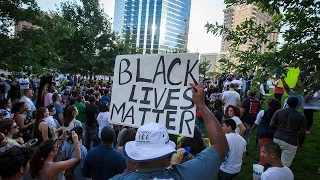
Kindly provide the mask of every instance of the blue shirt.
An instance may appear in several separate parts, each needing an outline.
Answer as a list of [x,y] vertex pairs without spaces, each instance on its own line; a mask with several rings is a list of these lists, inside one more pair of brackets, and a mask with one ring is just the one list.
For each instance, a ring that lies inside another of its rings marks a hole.
[[92,180],[96,180],[109,179],[115,176],[115,175],[123,173],[123,172],[126,168],[126,164],[124,156],[112,146],[110,145],[105,145],[101,144],[101,145],[94,148],[89,151],[88,151],[87,155],[85,159],[83,170],[83,176],[88,178],[92,177]]
[[115,176],[112,180],[120,180],[129,179],[127,180],[136,179],[163,179],[186,180],[190,179],[191,180],[195,179],[204,180],[212,180],[217,174],[219,170],[221,164],[220,162],[220,158],[216,150],[210,147],[204,150],[200,153],[193,159],[185,162],[181,164],[173,165],[172,168],[167,169],[163,168],[139,169],[138,170]]
[[304,106],[305,102],[304,98],[302,94],[299,94],[294,91],[291,89],[290,90],[288,94],[288,98],[285,100],[284,105],[283,109],[284,108],[288,108],[289,107],[287,103],[287,101],[289,97],[294,97],[298,98],[298,105],[296,106],[296,110],[300,111],[300,109]]
[[62,124],[62,123],[58,115],[60,114],[64,114],[62,113],[64,112],[62,107],[60,103],[56,102],[53,103],[53,104],[56,110],[56,114],[52,116],[54,117],[53,118],[57,120],[58,121],[61,126]]
[[[81,142],[79,142],[80,151],[81,155],[81,161],[74,167],[72,172],[73,174],[73,180],[85,180],[85,179],[82,174],[83,166],[84,166],[85,158],[87,154],[87,149],[83,146]],[[62,154],[66,157],[70,159],[75,157],[74,144],[69,142],[65,142],[62,148]]]

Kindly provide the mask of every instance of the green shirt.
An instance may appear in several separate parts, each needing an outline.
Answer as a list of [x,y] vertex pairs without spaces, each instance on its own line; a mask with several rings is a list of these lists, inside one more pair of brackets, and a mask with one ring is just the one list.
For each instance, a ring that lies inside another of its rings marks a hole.
[[74,106],[78,109],[78,116],[77,114],[76,119],[82,122],[83,124],[85,121],[85,110],[86,106],[82,103],[78,103]]

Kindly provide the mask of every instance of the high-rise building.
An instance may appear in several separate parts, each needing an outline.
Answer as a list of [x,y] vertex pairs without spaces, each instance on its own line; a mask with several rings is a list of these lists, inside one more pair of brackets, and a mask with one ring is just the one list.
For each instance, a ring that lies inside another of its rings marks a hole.
[[132,41],[134,45],[145,53],[165,53],[171,50],[181,50],[186,49],[188,40],[189,23],[191,4],[191,0],[115,0],[114,21],[114,31],[122,35],[129,33]]
[[[234,29],[243,22],[247,19],[253,19],[257,25],[262,24],[273,21],[272,20],[272,16],[271,16],[267,13],[260,11],[257,6],[253,5],[241,4],[242,5],[238,5],[232,6],[226,9],[224,9],[224,25],[228,28]],[[221,48],[221,52],[229,52],[230,42],[226,41],[227,40],[222,39]],[[241,45],[240,44],[239,50],[249,50],[253,43],[258,43],[256,42],[248,42],[248,43]],[[268,35],[268,39],[272,42],[273,42],[277,41],[278,37],[278,33],[272,33]],[[264,52],[270,51],[267,49],[267,45],[262,45],[261,50],[262,54]]]

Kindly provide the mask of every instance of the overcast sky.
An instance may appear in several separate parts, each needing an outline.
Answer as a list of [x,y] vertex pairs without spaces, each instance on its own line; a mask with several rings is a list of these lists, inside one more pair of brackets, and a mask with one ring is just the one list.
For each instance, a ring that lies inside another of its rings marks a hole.
[[[211,53],[220,51],[221,39],[220,37],[215,37],[211,34],[207,34],[204,25],[208,22],[214,23],[217,21],[222,24],[223,20],[223,10],[225,7],[222,0],[192,0],[191,11],[190,24],[189,37],[188,48],[190,52]],[[46,11],[55,9],[55,4],[61,4],[59,3],[67,0],[38,0],[37,2],[41,9]],[[106,12],[111,18],[113,18],[114,4],[115,0],[99,0],[103,4]]]

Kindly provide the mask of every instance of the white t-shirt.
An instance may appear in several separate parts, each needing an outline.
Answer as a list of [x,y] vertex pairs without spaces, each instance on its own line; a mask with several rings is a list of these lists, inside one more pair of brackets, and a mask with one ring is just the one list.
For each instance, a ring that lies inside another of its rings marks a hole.
[[99,125],[99,128],[98,137],[101,138],[101,133],[102,129],[106,126],[112,127],[110,123],[109,122],[109,112],[102,112],[100,113],[99,113],[97,117],[97,121]]
[[262,118],[264,115],[264,110],[261,110],[257,115],[255,123],[256,125],[260,125]]
[[26,104],[28,108],[28,111],[29,109],[32,113],[33,112],[37,110],[31,99],[25,96],[22,96],[20,100],[20,102],[22,102],[26,103]]
[[20,88],[23,89],[29,89],[29,80],[27,79],[22,78],[20,79],[19,80]]
[[[55,131],[56,130],[61,127],[60,126],[60,125],[57,120],[54,119],[53,116],[49,116],[45,118],[44,121],[48,124],[49,128]],[[53,137],[54,140],[58,139],[58,133],[56,133],[55,137]]]
[[261,180],[294,180],[294,176],[291,170],[287,167],[269,167],[261,176]]
[[82,128],[82,123],[78,120],[72,120],[69,125],[70,126],[66,127],[64,125],[63,130],[66,130],[71,131],[74,127],[81,126]]
[[237,89],[240,89],[238,90],[242,89],[243,83],[241,80],[236,80],[236,79],[232,81],[233,84],[237,84],[238,85]]
[[242,123],[239,117],[235,116],[234,116],[230,119],[233,119],[235,122],[237,126],[235,130],[235,131],[238,135],[240,133],[240,129],[238,125]]
[[246,142],[244,138],[238,134],[236,133],[230,133],[225,135],[228,142],[229,148],[229,152],[225,158],[225,159],[221,165],[220,168],[221,171],[231,174],[235,174],[239,172],[240,172],[241,168],[242,162],[243,153],[246,152]]
[[224,91],[222,98],[223,99],[225,104],[224,105],[225,108],[230,105],[237,106],[237,102],[241,101],[240,100],[240,96],[239,93],[235,92],[237,91],[230,90],[225,92]]
[[44,106],[46,107],[50,105],[52,102],[53,104],[52,96],[53,94],[49,92],[48,91],[45,95],[44,100]]

